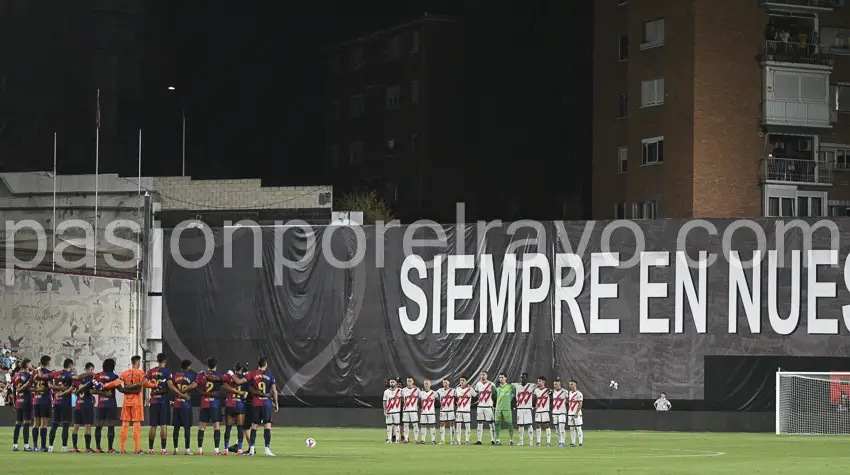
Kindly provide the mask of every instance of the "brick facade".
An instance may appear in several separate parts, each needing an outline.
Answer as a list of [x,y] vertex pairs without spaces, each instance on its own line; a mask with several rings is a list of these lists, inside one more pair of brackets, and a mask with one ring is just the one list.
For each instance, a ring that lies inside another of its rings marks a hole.
[[[769,20],[769,9],[756,1],[726,0],[626,0],[595,0],[593,203],[593,218],[613,219],[616,204],[625,203],[626,217],[632,218],[632,204],[657,199],[659,218],[724,218],[764,215],[764,187],[760,175],[762,161],[772,150],[771,131],[761,125],[761,116],[765,66],[759,61]],[[791,126],[784,134],[818,134],[820,142],[850,144],[850,115],[842,114],[830,130]],[[850,5],[833,11],[796,9],[797,14],[817,16],[820,26],[850,28]],[[829,201],[850,199],[850,171],[835,170],[831,185],[815,185],[812,189],[827,191]],[[642,80],[664,77],[664,104],[640,108]],[[664,163],[641,166],[642,138],[664,136]],[[646,22],[664,18],[664,46],[641,49]],[[850,82],[850,56],[835,54],[829,83]],[[629,35],[628,61],[618,61],[619,34]],[[628,171],[618,174],[618,147],[628,146]],[[628,91],[628,115],[618,119],[619,93]]]

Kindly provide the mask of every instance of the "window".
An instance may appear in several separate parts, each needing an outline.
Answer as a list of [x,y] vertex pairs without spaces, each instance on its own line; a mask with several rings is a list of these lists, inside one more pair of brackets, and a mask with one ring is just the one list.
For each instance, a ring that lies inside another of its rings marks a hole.
[[627,117],[628,111],[628,100],[627,93],[620,93],[619,100],[618,114],[617,118],[623,118]]
[[629,47],[628,35],[624,34],[619,36],[619,48],[618,57],[619,61],[626,61],[628,58],[628,45]]
[[850,112],[850,85],[840,83],[836,85],[830,85],[830,104],[832,109],[840,113],[846,113]]
[[[783,188],[775,188],[767,187],[767,204],[766,215],[770,217],[780,217],[784,218],[799,217],[822,217],[827,210],[824,209],[824,205],[827,201],[827,193],[804,190],[798,190]],[[838,212],[831,207],[829,213]]]
[[645,81],[642,81],[641,86],[641,107],[646,107],[660,105],[664,103],[664,78],[659,78]]
[[416,54],[420,52],[420,32],[421,31],[417,30],[413,32],[412,41],[411,54]]
[[364,143],[361,141],[355,141],[350,143],[349,150],[349,163],[352,165],[358,164],[362,164],[363,160],[364,148]]
[[352,95],[349,100],[349,118],[356,118],[362,116],[365,112],[365,96],[362,94],[358,94],[356,95]]
[[628,168],[628,164],[627,157],[628,159],[627,147],[619,147],[618,150],[617,173],[626,173]]
[[778,197],[770,197],[768,201],[768,213],[769,217],[794,217],[794,198]]
[[643,41],[640,47],[642,50],[662,46],[664,43],[665,36],[664,25],[664,19],[657,19],[657,20],[646,22],[644,26]]
[[410,102],[414,104],[418,103],[419,101],[419,85],[418,80],[413,80],[415,81],[411,81],[410,98]]
[[664,157],[663,144],[664,146],[664,137],[655,137],[642,140],[642,165],[647,165],[663,163]]
[[384,61],[390,61],[398,59],[400,56],[400,49],[401,42],[400,37],[396,36],[388,40],[384,48],[383,53],[383,57]]
[[626,219],[626,204],[624,203],[618,203],[616,204],[615,205],[615,213],[614,218],[619,220],[622,219]]
[[850,217],[850,207],[842,205],[829,205],[829,216],[834,217]]
[[365,63],[363,53],[362,47],[357,46],[351,50],[350,57],[350,66],[351,70],[359,70],[363,68]]
[[400,86],[391,86],[386,89],[385,104],[386,109],[397,109],[400,104]]
[[387,197],[389,201],[398,201],[399,197],[399,192],[397,184],[393,182],[388,182],[386,185]]
[[850,54],[850,29],[830,27],[821,27],[819,33],[820,43],[825,52],[833,54]]
[[414,133],[415,134],[411,134],[410,139],[410,150],[411,152],[415,152],[417,151],[418,141],[418,135]]

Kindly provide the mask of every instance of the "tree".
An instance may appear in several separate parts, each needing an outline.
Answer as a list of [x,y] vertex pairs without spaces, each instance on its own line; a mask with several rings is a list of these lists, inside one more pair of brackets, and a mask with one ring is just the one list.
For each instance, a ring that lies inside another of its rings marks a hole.
[[387,223],[394,219],[392,212],[388,204],[373,191],[350,192],[344,196],[338,206],[334,206],[335,209],[342,209],[348,211],[362,211],[364,215],[364,224],[372,225],[379,221]]

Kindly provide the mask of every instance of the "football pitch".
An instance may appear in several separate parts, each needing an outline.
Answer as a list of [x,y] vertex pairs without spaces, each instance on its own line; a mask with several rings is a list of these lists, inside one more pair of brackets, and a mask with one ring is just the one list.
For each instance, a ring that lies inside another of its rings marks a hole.
[[[173,456],[109,455],[11,452],[12,429],[3,427],[0,432],[3,441],[0,462],[3,474],[66,474],[119,473],[129,475],[149,475],[153,473],[247,474],[258,473],[349,474],[447,473],[550,473],[591,474],[623,473],[630,474],[746,474],[763,473],[850,474],[850,438],[823,436],[796,437],[755,434],[585,431],[584,448],[481,446],[384,445],[385,431],[378,429],[328,429],[282,428],[274,430],[272,448],[278,457],[212,457],[212,431],[208,429],[203,457]],[[317,446],[309,450],[304,442],[307,437],[316,438]],[[507,440],[506,431],[502,435],[504,444]]]

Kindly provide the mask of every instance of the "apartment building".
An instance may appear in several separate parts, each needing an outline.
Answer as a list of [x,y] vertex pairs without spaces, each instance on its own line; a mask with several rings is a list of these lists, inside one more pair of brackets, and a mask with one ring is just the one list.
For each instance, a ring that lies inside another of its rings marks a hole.
[[453,210],[454,198],[444,192],[460,185],[446,169],[459,159],[456,146],[459,129],[457,110],[459,53],[457,21],[449,17],[425,15],[404,23],[329,47],[325,52],[324,94],[323,101],[327,111],[324,118],[325,167],[341,195],[350,190],[374,190],[386,197],[401,220],[432,214],[438,209]]
[[699,217],[714,218],[753,216],[800,217],[850,215],[850,6],[843,0],[594,0],[593,217],[597,219],[624,218],[650,219]]

